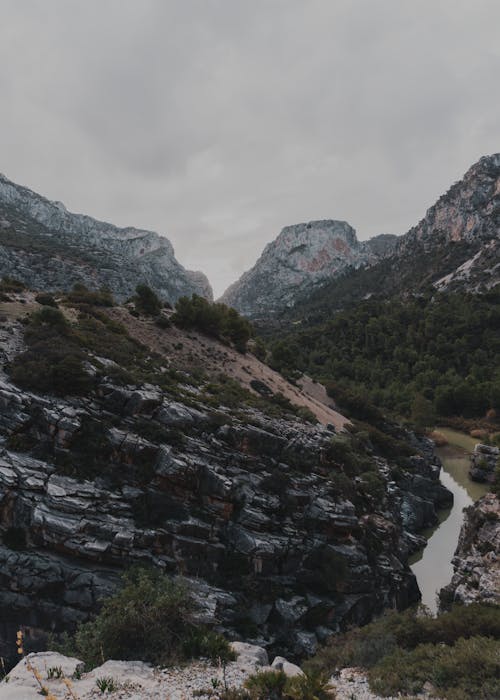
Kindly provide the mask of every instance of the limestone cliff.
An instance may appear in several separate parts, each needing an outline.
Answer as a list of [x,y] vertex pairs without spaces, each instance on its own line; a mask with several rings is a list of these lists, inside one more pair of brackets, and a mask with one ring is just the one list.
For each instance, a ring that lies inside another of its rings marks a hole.
[[244,314],[261,319],[292,308],[291,315],[301,315],[303,309],[310,312],[323,305],[331,310],[371,295],[386,296],[419,292],[433,284],[438,291],[463,289],[474,292],[487,290],[500,282],[500,153],[482,158],[430,208],[420,223],[401,236],[382,235],[365,242],[358,242],[354,230],[345,222],[321,221],[284,228],[276,240],[267,246],[256,264],[225,292],[222,300],[234,306]]
[[202,273],[186,271],[175,258],[173,247],[168,239],[153,232],[130,227],[120,228],[84,215],[69,213],[61,202],[54,202],[10,181],[0,174],[0,277],[5,275],[17,278],[32,288],[48,290],[68,290],[78,281],[91,288],[108,286],[118,300],[123,300],[132,295],[137,284],[146,283],[164,299],[173,302],[180,296],[196,293],[211,299],[212,293],[208,281]]
[[327,281],[343,273],[350,268],[357,268],[386,254],[394,245],[393,237],[380,236],[371,243],[360,243],[353,228],[346,221],[322,220],[285,227],[274,241],[267,245],[257,263],[224,293],[222,301],[249,316],[264,316],[293,306],[297,299],[308,295]]
[[500,501],[493,493],[488,493],[465,510],[465,516],[453,562],[454,572],[452,581],[440,591],[441,607],[446,608],[456,602],[463,604],[478,602],[500,604]]

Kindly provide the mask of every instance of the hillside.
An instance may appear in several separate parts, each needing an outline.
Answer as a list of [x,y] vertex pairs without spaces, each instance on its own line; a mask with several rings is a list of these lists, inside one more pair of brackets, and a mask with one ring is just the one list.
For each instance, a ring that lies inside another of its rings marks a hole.
[[378,407],[385,408],[397,415],[410,417],[419,397],[427,403],[428,425],[432,425],[434,413],[442,418],[448,416],[483,417],[490,408],[500,412],[500,377],[498,359],[500,355],[500,288],[483,294],[441,293],[435,292],[409,299],[369,300],[335,314],[320,313],[290,327],[288,332],[270,333],[271,364],[286,374],[299,370],[332,385],[332,395],[339,398],[346,391],[364,397]]
[[81,283],[91,288],[108,287],[120,301],[131,297],[138,283],[146,283],[164,299],[174,302],[182,295],[196,293],[211,299],[212,293],[208,281],[202,273],[185,270],[175,258],[173,247],[168,239],[155,233],[131,227],[122,228],[85,216],[68,212],[62,203],[51,201],[26,188],[12,182],[0,173],[0,276],[11,276],[34,288],[47,291],[68,290],[76,283]]
[[286,326],[288,322],[306,318],[318,320],[369,297],[388,298],[422,292],[432,287],[440,291],[476,291],[492,289],[500,280],[500,153],[482,158],[430,208],[420,223],[400,237],[381,235],[364,242],[359,242],[353,229],[345,222],[319,221],[287,227],[265,249],[256,264],[226,291],[222,300],[265,325]]
[[[268,647],[299,656],[311,653],[326,633],[349,624],[366,622],[386,607],[403,608],[420,597],[416,581],[407,563],[408,554],[424,544],[417,532],[437,521],[437,509],[450,503],[450,493],[441,486],[431,444],[389,422],[338,432],[346,420],[322,403],[319,385],[296,390],[248,353],[238,353],[226,342],[174,327],[163,311],[153,319],[133,306],[112,306],[108,297],[81,290],[55,300],[26,291],[5,292],[0,317],[4,353],[0,386],[0,532],[2,655],[6,655],[19,624],[30,623],[30,648],[42,643],[45,630],[70,631],[97,611],[99,600],[117,588],[119,574],[133,564],[149,565],[190,581],[204,621],[234,639],[261,639]],[[265,393],[253,376],[272,389]],[[314,421],[313,409],[327,425]]]
[[420,223],[398,239],[392,254],[375,263],[356,270],[347,270],[344,275],[330,282],[301,300],[282,319],[325,318],[330,314],[369,297],[388,298],[423,292],[433,287],[439,291],[485,291],[500,283],[500,154],[495,154],[481,159],[430,208]]

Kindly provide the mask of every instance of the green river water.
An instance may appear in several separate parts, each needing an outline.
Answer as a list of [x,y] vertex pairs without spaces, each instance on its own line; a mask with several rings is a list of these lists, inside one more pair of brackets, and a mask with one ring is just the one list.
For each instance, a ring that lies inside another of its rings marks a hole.
[[417,579],[422,595],[422,601],[434,613],[437,608],[437,591],[450,582],[453,572],[451,561],[456,548],[463,519],[463,509],[482,496],[489,489],[484,485],[473,482],[468,478],[469,456],[477,441],[462,433],[446,428],[437,428],[438,432],[444,435],[450,444],[435,450],[442,462],[441,482],[454,494],[454,503],[451,509],[440,511],[438,525],[422,533],[428,540],[427,546],[410,558],[410,565]]

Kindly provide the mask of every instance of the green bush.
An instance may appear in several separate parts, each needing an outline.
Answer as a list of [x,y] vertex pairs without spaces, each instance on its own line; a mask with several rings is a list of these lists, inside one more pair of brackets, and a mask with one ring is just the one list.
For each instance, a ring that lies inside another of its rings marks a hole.
[[[410,693],[418,692],[424,681],[429,680],[440,689],[446,689],[445,698],[494,698],[494,695],[480,695],[480,685],[474,686],[481,674],[481,683],[487,688],[497,681],[498,666],[491,663],[495,656],[498,665],[500,634],[500,606],[481,604],[473,604],[469,606],[457,606],[435,618],[413,609],[400,613],[391,612],[362,628],[357,628],[343,634],[332,636],[327,644],[306,665],[306,670],[321,672],[330,675],[337,670],[346,667],[358,666],[370,669],[370,678],[375,691],[383,694]],[[464,696],[449,694],[449,688],[455,688],[452,676],[457,676],[455,693],[465,692]],[[485,653],[485,665],[483,671],[478,660],[481,653]],[[467,686],[466,676],[471,677],[471,686]],[[477,662],[479,669],[472,668]],[[450,667],[455,669],[449,674]]]
[[280,700],[283,698],[287,677],[283,671],[273,670],[257,672],[249,677],[245,681],[244,686],[249,692],[252,700]]
[[72,291],[66,295],[66,300],[69,304],[77,306],[91,306],[112,307],[115,303],[111,292],[107,287],[103,287],[98,290],[90,290],[84,285],[80,283],[76,283],[73,287]]
[[89,393],[94,381],[84,367],[86,356],[75,341],[71,327],[60,310],[45,306],[30,317],[23,336],[29,349],[15,357],[11,367],[12,380],[23,388],[60,395]]
[[195,329],[206,335],[232,343],[237,350],[244,353],[252,333],[252,326],[248,321],[238,314],[236,310],[220,303],[212,304],[202,297],[195,294],[191,298],[182,297],[177,301],[172,320],[174,324],[183,329]]
[[141,313],[152,316],[156,316],[160,313],[162,306],[162,302],[153,290],[145,284],[139,284],[136,288],[136,295],[134,298],[136,309]]
[[423,644],[410,651],[398,649],[386,656],[369,671],[369,679],[372,690],[385,696],[403,693],[414,694],[422,692],[425,684],[430,682],[439,696],[452,700],[493,700],[498,697],[500,674],[500,644],[498,640],[481,637],[472,637],[467,639],[460,638],[454,646],[429,644]]
[[[328,679],[325,675],[314,672],[288,678],[282,670],[270,670],[268,671],[260,671],[248,677],[244,684],[244,688],[249,692],[246,696],[244,692],[239,697],[254,700],[334,700],[335,694],[329,686]],[[226,700],[226,696],[222,695],[220,700]]]
[[75,655],[83,660],[91,667],[102,663],[103,659],[141,660],[155,664],[165,664],[199,655],[210,656],[215,663],[219,658],[223,661],[231,660],[234,656],[227,641],[195,620],[196,607],[189,591],[185,586],[157,570],[134,569],[123,576],[124,584],[119,591],[103,602],[101,611],[95,619],[79,626],[73,638],[66,637],[61,644],[53,644],[58,650]]
[[36,295],[35,300],[38,303],[43,306],[47,306],[57,308],[58,305],[52,294],[46,293],[40,293]]
[[304,675],[288,678],[285,687],[285,696],[291,700],[334,700],[335,694],[329,684],[329,678],[327,675],[315,672],[309,672]]

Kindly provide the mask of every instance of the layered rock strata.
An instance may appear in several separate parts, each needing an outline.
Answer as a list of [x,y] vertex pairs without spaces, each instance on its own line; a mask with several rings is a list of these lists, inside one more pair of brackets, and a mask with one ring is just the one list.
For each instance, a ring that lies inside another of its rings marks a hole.
[[[123,388],[103,381],[96,397],[61,400],[21,391],[4,378],[0,384],[0,432],[3,444],[0,454],[0,637],[10,641],[18,624],[28,625],[36,638],[40,631],[70,629],[97,609],[100,599],[115,589],[121,570],[135,563],[154,565],[191,580],[202,609],[202,616],[237,638],[254,637],[293,654],[312,653],[318,641],[347,624],[365,622],[386,607],[404,607],[419,598],[417,583],[407,564],[407,553],[422,544],[416,530],[436,521],[436,508],[449,502],[450,494],[439,483],[439,466],[427,457],[415,456],[397,484],[386,461],[373,454],[373,463],[384,482],[383,494],[376,498],[360,489],[356,506],[339,491],[333,475],[343,472],[342,464],[329,459],[330,429],[293,420],[270,418],[253,409],[240,412],[238,418],[221,408],[215,417],[194,399],[187,404],[169,396],[155,386]],[[96,473],[92,455],[106,455],[102,474]],[[148,423],[148,439],[140,434]]]

